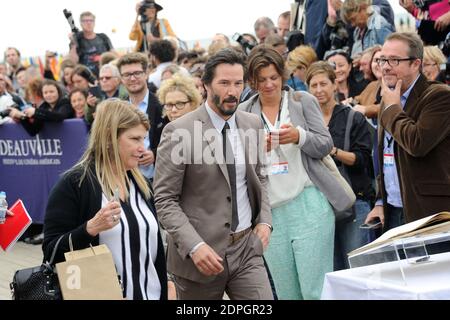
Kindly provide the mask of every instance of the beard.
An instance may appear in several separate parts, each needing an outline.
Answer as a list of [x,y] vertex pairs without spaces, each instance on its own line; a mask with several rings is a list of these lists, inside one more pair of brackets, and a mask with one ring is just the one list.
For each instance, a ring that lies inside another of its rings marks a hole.
[[[230,116],[234,114],[237,108],[239,100],[234,96],[229,96],[222,101],[221,101],[219,96],[215,94],[213,96],[213,100],[214,104],[218,109],[220,113],[224,116]],[[234,107],[230,109],[227,109],[224,104],[226,103],[235,103]]]

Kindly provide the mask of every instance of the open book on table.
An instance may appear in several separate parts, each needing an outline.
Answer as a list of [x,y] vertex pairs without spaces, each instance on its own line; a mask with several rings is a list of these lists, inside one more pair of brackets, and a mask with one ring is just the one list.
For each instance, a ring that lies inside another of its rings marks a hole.
[[438,233],[450,232],[450,212],[441,212],[412,222],[392,229],[386,232],[377,239],[366,245],[352,251],[347,255],[351,256],[367,252],[373,249],[378,248],[391,243],[396,240],[416,236],[423,236]]

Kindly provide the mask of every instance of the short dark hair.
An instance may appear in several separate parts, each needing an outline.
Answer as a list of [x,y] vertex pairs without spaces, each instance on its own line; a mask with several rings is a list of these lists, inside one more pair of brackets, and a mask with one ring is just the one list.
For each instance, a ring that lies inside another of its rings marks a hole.
[[41,87],[42,95],[43,97],[43,90],[45,86],[54,86],[57,90],[58,94],[58,98],[57,102],[59,102],[65,95],[65,93],[59,84],[59,83],[54,80],[53,80],[48,79],[44,80]]
[[239,64],[243,67],[244,73],[244,81],[246,81],[247,75],[247,69],[245,63],[245,56],[240,52],[232,48],[224,48],[219,51],[214,55],[207,60],[202,78],[202,82],[206,85],[210,85],[215,77],[215,71],[218,65],[223,64],[229,64],[233,65],[235,64]]
[[78,88],[74,88],[70,93],[68,98],[69,98],[70,101],[72,97],[75,93],[81,93],[86,99],[88,98],[88,94],[89,94],[87,90],[80,89]]
[[147,72],[148,66],[148,59],[146,55],[142,53],[138,52],[132,52],[126,54],[119,59],[117,63],[117,67],[120,73],[121,71],[121,67],[124,65],[137,64],[141,64],[142,67],[144,72]]
[[95,83],[96,78],[93,74],[86,66],[82,65],[77,65],[73,70],[71,75],[71,79],[73,79],[73,75],[77,75],[83,78],[90,83],[93,84]]
[[283,79],[284,82],[288,77],[285,67],[285,63],[283,57],[274,49],[270,47],[263,44],[256,47],[252,50],[248,58],[247,67],[248,65],[249,78],[251,87],[256,90],[258,85],[257,81],[259,69],[273,65],[278,73]]
[[176,51],[174,47],[170,41],[166,40],[157,40],[152,42],[149,49],[149,53],[157,58],[161,63],[168,62],[172,62],[174,59],[176,55]]

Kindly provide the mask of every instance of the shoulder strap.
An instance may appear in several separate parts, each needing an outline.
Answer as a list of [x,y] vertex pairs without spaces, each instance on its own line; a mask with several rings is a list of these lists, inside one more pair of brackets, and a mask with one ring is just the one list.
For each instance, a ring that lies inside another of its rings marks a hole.
[[53,249],[51,257],[49,263],[51,265],[53,265],[54,258],[55,256],[60,242],[64,236],[65,235],[61,235],[57,241],[54,248]]
[[[350,134],[354,116],[356,112],[350,107],[348,107],[349,109],[349,114],[348,112],[346,127],[344,139],[344,146],[343,150],[345,151],[349,151],[350,147]],[[349,184],[352,185],[351,180],[347,171],[347,170],[346,166],[342,163],[342,164],[339,168],[340,173]]]
[[295,101],[301,102],[302,93],[298,91],[294,91],[293,96]]
[[352,126],[355,113],[355,112],[350,106],[349,108],[349,114],[348,112],[346,127],[344,141],[344,151],[349,151],[350,147],[350,136],[351,128]]
[[109,50],[113,49],[109,46],[109,43],[107,35],[103,33],[98,33],[100,34],[97,34],[102,40],[104,43],[105,47],[109,48],[107,49]]

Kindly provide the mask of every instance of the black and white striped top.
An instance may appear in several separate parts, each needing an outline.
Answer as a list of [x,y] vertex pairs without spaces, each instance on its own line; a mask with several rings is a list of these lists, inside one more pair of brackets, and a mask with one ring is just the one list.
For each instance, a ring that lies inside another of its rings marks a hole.
[[[152,212],[139,192],[132,181],[129,192],[130,196],[129,203],[121,202],[122,209],[120,223],[110,230],[100,233],[99,238],[99,244],[106,244],[112,253],[113,257],[118,273],[121,277],[126,299],[131,300],[159,300],[161,293],[161,285],[154,264],[157,256],[158,240],[157,236],[158,232],[158,226],[155,218]],[[109,203],[106,197],[103,193],[102,198],[102,207]]]

